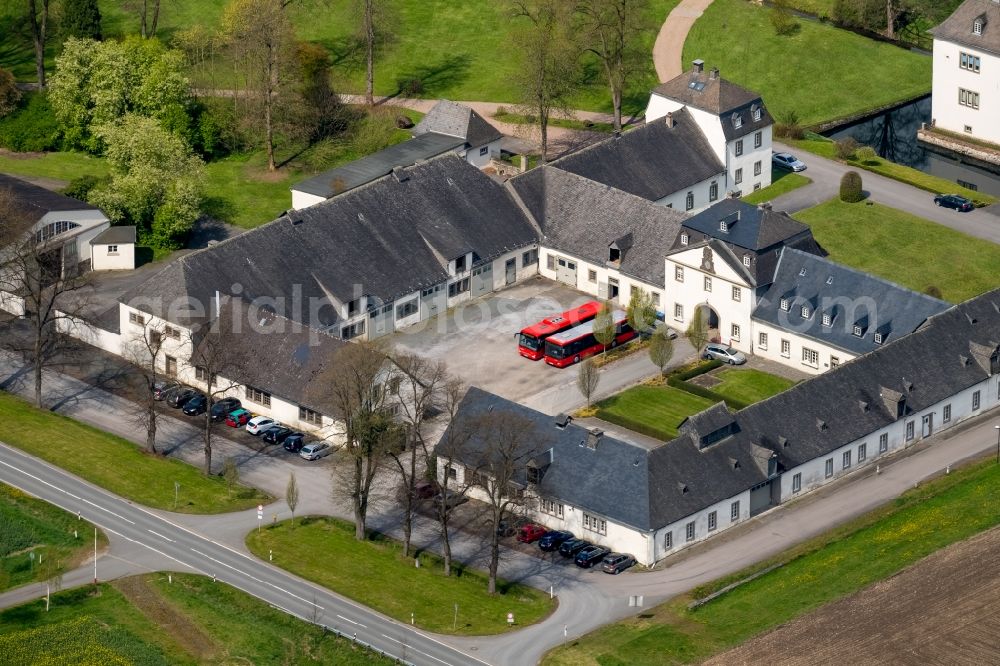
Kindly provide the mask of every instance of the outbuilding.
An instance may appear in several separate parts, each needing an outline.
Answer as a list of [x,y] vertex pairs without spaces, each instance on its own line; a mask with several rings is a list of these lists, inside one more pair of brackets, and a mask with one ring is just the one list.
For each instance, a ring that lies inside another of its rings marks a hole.
[[96,271],[117,270],[134,270],[135,263],[136,226],[111,226],[90,240],[91,250],[91,268]]

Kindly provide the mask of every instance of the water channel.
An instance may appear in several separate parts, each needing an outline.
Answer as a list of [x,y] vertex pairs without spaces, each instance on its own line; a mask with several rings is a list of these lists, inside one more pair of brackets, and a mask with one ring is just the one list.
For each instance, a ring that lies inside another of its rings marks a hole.
[[1000,167],[986,168],[982,165],[971,163],[968,158],[952,154],[947,151],[918,142],[916,134],[922,122],[931,122],[931,99],[930,95],[889,111],[825,133],[829,138],[836,139],[852,137],[861,144],[873,147],[880,156],[890,160],[948,180],[968,188],[1000,197]]

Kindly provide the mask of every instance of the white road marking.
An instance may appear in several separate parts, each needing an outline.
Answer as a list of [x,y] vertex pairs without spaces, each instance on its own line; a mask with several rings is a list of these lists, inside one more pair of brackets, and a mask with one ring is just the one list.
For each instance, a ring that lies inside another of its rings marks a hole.
[[119,519],[132,525],[136,525],[134,522],[110,510],[100,506],[84,498],[79,497],[22,469],[14,466],[4,461],[0,460],[1,464],[11,469],[53,489],[75,499],[86,503]]
[[250,574],[222,561],[212,557],[194,548],[190,548],[191,551],[222,566],[226,567],[259,583],[264,583],[264,581]]
[[320,610],[325,610],[325,608],[315,603],[315,601],[310,600],[306,599],[287,590],[278,586],[270,581],[266,581],[268,585],[277,590],[288,595],[313,606]]
[[367,626],[338,614],[336,617],[355,625],[363,628],[367,629]]
[[147,529],[147,531],[154,535],[172,543],[175,543],[175,541],[151,529]]

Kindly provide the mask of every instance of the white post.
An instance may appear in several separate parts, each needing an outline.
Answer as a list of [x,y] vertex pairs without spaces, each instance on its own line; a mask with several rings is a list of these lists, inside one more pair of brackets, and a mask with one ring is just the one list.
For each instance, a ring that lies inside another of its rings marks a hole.
[[97,529],[95,525],[94,532],[94,584],[96,585],[98,581],[97,564]]
[[50,584],[46,582],[46,612],[50,611],[49,610],[50,602]]

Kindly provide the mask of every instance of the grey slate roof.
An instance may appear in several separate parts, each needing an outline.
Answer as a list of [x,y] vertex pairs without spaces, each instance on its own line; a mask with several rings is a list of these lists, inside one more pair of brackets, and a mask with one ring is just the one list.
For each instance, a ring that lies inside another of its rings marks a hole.
[[[871,275],[795,249],[785,248],[781,253],[773,283],[762,296],[753,314],[753,318],[855,354],[864,354],[880,347],[874,340],[876,331],[883,334],[883,344],[888,344],[917,329],[926,319],[947,309],[950,304]],[[831,326],[823,326],[823,312],[832,313]],[[782,297],[789,299],[790,311],[782,311],[780,305]],[[811,317],[802,319],[801,307],[808,304]],[[863,336],[853,335],[856,322],[863,326]]]
[[662,118],[617,136],[609,138],[553,161],[549,165],[652,201],[656,201],[717,175],[721,176],[725,170],[706,138],[687,110],[673,112],[674,127],[670,128]]
[[544,244],[597,265],[606,265],[610,257],[609,250],[612,243],[617,243],[622,256],[618,268],[622,273],[656,285],[664,285],[664,256],[676,237],[686,214],[679,211],[654,204],[644,199],[546,164],[508,181],[507,185],[516,193],[541,230]]
[[[975,49],[979,49],[1000,56],[1000,4],[991,0],[965,0],[947,19],[930,31],[935,38],[955,43]],[[973,24],[978,19],[982,21],[982,34],[976,35],[973,30]]]
[[90,241],[90,245],[111,244],[127,244],[136,242],[136,226],[112,226],[107,229],[96,236]]
[[[476,262],[490,260],[508,251],[536,243],[538,233],[504,188],[458,156],[448,155],[412,167],[303,210],[294,211],[267,224],[203,250],[183,256],[121,299],[126,303],[146,301],[142,308],[157,314],[150,303],[162,296],[160,307],[189,296],[206,305],[211,302],[215,290],[232,291],[231,285],[239,285],[239,295],[248,300],[263,297],[284,297],[289,308],[296,293],[307,305],[310,298],[322,299],[329,294],[345,303],[365,294],[384,302],[448,280],[446,261],[471,250]],[[325,308],[314,326],[334,325],[336,318]],[[298,321],[308,312],[283,314]]]
[[[587,437],[587,430],[571,424],[561,431],[554,427],[554,418],[477,389],[471,389],[460,407],[462,420],[489,409],[508,410],[532,420],[542,445],[553,448],[553,459],[536,490],[541,496],[559,500],[641,530],[659,529],[746,490],[767,479],[766,458],[774,454],[784,470],[829,454],[842,446],[874,433],[896,421],[895,403],[885,397],[903,399],[903,416],[927,408],[990,377],[990,364],[1000,353],[1000,288],[932,316],[920,330],[732,415],[718,405],[688,419],[681,436],[647,452],[640,447],[606,435],[595,451],[580,445]],[[730,427],[733,434],[700,450],[696,442],[720,427]],[[483,443],[474,437],[455,458],[469,459]]]
[[[709,71],[699,71],[698,66],[687,71],[653,89],[652,93],[711,113],[720,117],[727,141],[756,131],[772,124],[773,120],[758,94],[722,78],[717,69]],[[759,110],[759,120],[753,120],[754,110]],[[737,127],[735,120],[737,115],[742,123]]]
[[411,166],[422,160],[427,160],[460,148],[464,145],[464,141],[456,137],[430,132],[388,147],[375,153],[312,177],[293,186],[291,189],[327,198],[354,189],[391,173],[394,168]]
[[36,222],[46,214],[57,211],[70,211],[99,210],[96,206],[52,191],[12,176],[0,173],[0,190],[10,190],[14,196],[17,213],[32,222]]
[[416,137],[430,132],[463,139],[468,147],[478,148],[501,139],[502,135],[498,130],[471,108],[448,100],[441,100],[428,112],[414,128],[413,133]]

